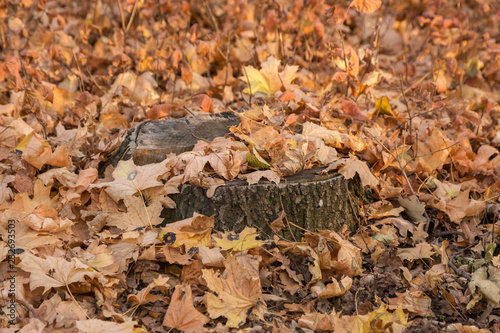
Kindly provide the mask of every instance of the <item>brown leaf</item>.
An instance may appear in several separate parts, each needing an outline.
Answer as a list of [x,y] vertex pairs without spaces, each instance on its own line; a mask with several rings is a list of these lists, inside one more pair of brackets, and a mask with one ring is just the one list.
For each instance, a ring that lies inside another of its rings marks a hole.
[[12,191],[8,186],[9,183],[13,182],[16,178],[15,176],[11,175],[0,174],[0,204],[8,200],[11,200],[14,196]]
[[160,217],[162,206],[158,199],[147,207],[142,198],[130,195],[130,196],[125,197],[124,201],[127,208],[127,213],[116,212],[116,213],[110,215],[107,219],[107,225],[114,226],[124,230],[133,230],[137,228],[148,227],[158,225],[163,221]]
[[367,186],[376,187],[379,183],[377,179],[370,170],[365,162],[361,161],[354,157],[352,157],[346,160],[347,163],[339,169],[339,173],[341,173],[346,179],[350,179],[354,177],[357,172],[362,182],[363,186]]
[[90,188],[105,188],[105,191],[116,201],[118,201],[132,195],[150,188],[163,186],[163,183],[157,180],[159,176],[160,176],[167,172],[166,161],[164,162],[142,166],[136,166],[132,159],[125,161],[120,161],[117,167],[112,174],[114,180],[110,182],[105,182],[98,184],[94,184],[90,185]]
[[353,4],[357,11],[361,13],[371,13],[377,10],[381,5],[381,0],[354,0],[352,4]]
[[158,120],[165,117],[179,118],[184,117],[188,112],[183,108],[181,106],[169,104],[157,104],[149,109],[146,113],[146,117],[151,120]]
[[279,184],[280,182],[280,178],[279,174],[274,171],[270,170],[260,170],[245,175],[248,185],[252,185],[257,183],[261,180],[259,179],[265,178],[274,183]]
[[162,325],[165,326],[187,332],[200,332],[205,331],[203,326],[210,321],[208,317],[205,316],[196,309],[193,304],[191,286],[189,285],[177,285],[173,294]]
[[179,63],[183,57],[183,55],[181,51],[177,49],[171,54],[170,59],[171,64],[173,68],[177,68]]
[[217,294],[208,293],[207,298],[207,310],[211,318],[215,319],[221,316],[225,316],[228,320],[226,326],[236,328],[246,322],[246,319],[253,309],[255,311],[257,303],[261,297],[262,291],[259,274],[259,265],[257,260],[248,255],[240,255],[236,256],[230,255],[226,259],[225,263],[226,270],[222,276],[215,270],[203,269],[203,276],[209,289]]
[[289,91],[285,91],[280,95],[278,99],[282,102],[287,102],[295,99],[296,97],[296,96],[293,92]]
[[23,270],[30,273],[30,289],[33,290],[39,287],[43,287],[43,295],[52,288],[65,287],[73,283],[80,282],[86,282],[85,277],[93,278],[96,277],[102,277],[100,273],[94,271],[74,257],[70,262],[63,258],[58,258],[51,256],[47,256],[45,259],[37,257],[25,251],[21,256],[21,260],[19,267]]
[[365,121],[366,118],[364,114],[362,113],[357,104],[349,99],[344,99],[346,100],[342,100],[342,104],[343,110],[345,115],[354,120],[361,121]]
[[191,67],[188,62],[183,59],[182,58],[180,62],[181,72],[181,78],[187,85],[191,84],[191,83],[193,79],[193,72]]
[[213,103],[211,99],[208,95],[204,94],[201,94],[194,97],[195,102],[201,107],[202,111],[207,112],[213,114],[214,112],[214,107]]

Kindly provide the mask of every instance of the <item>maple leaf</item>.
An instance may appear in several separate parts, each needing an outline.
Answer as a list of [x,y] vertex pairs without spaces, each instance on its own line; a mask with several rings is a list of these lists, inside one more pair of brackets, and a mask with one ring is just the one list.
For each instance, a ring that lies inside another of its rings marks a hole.
[[213,319],[223,316],[228,319],[227,326],[234,328],[238,327],[246,321],[251,309],[255,308],[262,294],[259,274],[258,261],[249,255],[242,255],[234,256],[230,254],[224,263],[226,270],[221,277],[217,271],[205,269],[201,271],[209,289],[217,295],[208,292],[207,299],[207,310],[211,318]]
[[[16,248],[27,250],[33,249],[38,247],[56,245],[56,246],[62,244],[62,240],[58,238],[55,234],[41,231],[36,231],[31,228],[26,224],[19,221],[15,223],[16,239]],[[0,229],[0,234],[3,239],[8,239],[8,234],[7,221],[12,218],[11,210],[6,210],[3,214],[1,218]]]
[[205,330],[203,326],[210,321],[208,317],[199,312],[193,305],[191,285],[176,285],[175,290],[173,294],[162,325],[187,332],[201,332]]
[[361,252],[359,248],[355,246],[335,232],[330,230],[320,230],[319,233],[322,237],[332,241],[334,245],[334,249],[328,250],[331,255],[331,262],[327,264],[322,263],[322,267],[329,266],[335,269],[337,273],[344,274],[351,277],[361,274],[362,270],[362,263]]
[[187,250],[193,247],[207,246],[211,246],[212,243],[211,238],[211,232],[214,225],[214,217],[208,217],[194,212],[193,217],[170,224],[163,228],[159,236],[164,242],[172,247],[176,248],[184,245]]
[[404,208],[400,207],[396,208],[395,209],[391,203],[385,200],[382,200],[365,206],[368,214],[368,220],[373,219],[379,219],[384,217],[393,216],[399,216],[400,212],[404,211]]
[[434,315],[431,309],[431,298],[427,296],[421,291],[415,290],[416,291],[407,290],[403,293],[396,292],[397,297],[393,298],[389,298],[389,302],[388,309],[396,309],[401,307],[403,309],[416,314],[423,317],[430,316]]
[[339,173],[341,173],[346,179],[350,179],[354,177],[357,172],[361,180],[363,186],[367,186],[376,187],[379,182],[373,174],[368,167],[366,163],[360,160],[355,157],[351,157],[348,159],[344,159],[345,165],[339,168]]
[[251,228],[247,226],[239,235],[233,232],[226,232],[222,234],[222,238],[215,238],[215,240],[222,250],[229,250],[238,251],[242,252],[259,246],[263,245],[263,241],[258,240],[255,238],[259,236],[255,228]]
[[34,195],[32,200],[26,193],[17,194],[11,207],[13,216],[21,219],[21,221],[33,229],[38,231],[55,232],[59,232],[67,229],[73,225],[73,222],[68,219],[60,218],[55,208],[57,207],[59,200],[57,195],[50,199],[51,186],[45,187],[41,180],[36,180],[34,188]]
[[470,189],[461,192],[451,200],[450,194],[455,195],[456,188],[452,187],[447,187],[443,185],[434,192],[447,193],[447,194],[440,198],[438,202],[431,202],[432,206],[446,213],[452,222],[460,223],[463,218],[467,216],[475,216],[481,214],[486,208],[486,203],[483,201],[477,201],[473,199],[469,199],[469,195]]
[[16,150],[21,151],[23,159],[38,169],[40,169],[46,164],[61,167],[70,167],[72,163],[69,155],[70,151],[65,144],[58,146],[53,152],[49,143],[42,140],[36,133],[32,133],[26,137],[16,146]]
[[420,259],[430,259],[432,255],[436,253],[432,250],[432,246],[427,243],[418,243],[414,248],[410,248],[398,249],[397,252],[397,256],[404,260],[412,261]]
[[259,92],[266,94],[268,96],[273,96],[276,92],[280,91],[282,86],[286,89],[290,86],[291,82],[295,79],[298,66],[286,66],[282,72],[279,72],[280,59],[278,60],[273,57],[269,57],[266,62],[262,63],[260,71],[250,66],[245,66],[243,70],[246,74],[239,79],[250,85],[244,92],[247,93],[255,94]]
[[435,128],[428,136],[427,134],[425,141],[419,141],[418,146],[417,157],[418,164],[417,171],[423,171],[429,175],[435,174],[436,170],[440,170],[448,157],[450,155],[448,147],[448,141],[445,136],[444,133],[437,128]]
[[127,208],[127,213],[118,212],[108,216],[106,223],[111,226],[114,226],[124,230],[133,230],[137,228],[148,227],[159,224],[163,221],[160,217],[162,206],[159,200],[156,200],[147,207],[142,198],[134,196],[128,196],[123,200]]
[[358,12],[362,13],[371,13],[377,10],[381,5],[381,0],[354,0],[352,3]]
[[114,179],[112,182],[106,182],[98,184],[93,184],[88,188],[100,188],[105,187],[105,191],[116,201],[124,199],[137,193],[150,188],[163,186],[162,182],[157,180],[159,177],[167,172],[166,162],[168,159],[159,163],[142,166],[136,166],[132,159],[125,161],[119,161],[117,168],[113,171],[112,175]]
[[[333,277],[332,278],[332,283],[328,284],[325,289],[318,293],[318,296],[324,299],[332,298],[333,297],[342,295],[351,288],[353,280],[350,277],[346,276],[339,281]],[[313,290],[313,288],[310,289]]]
[[138,322],[129,320],[122,323],[118,323],[96,319],[90,319],[86,320],[80,320],[75,323],[76,327],[80,332],[89,333],[135,333],[134,326]]
[[265,178],[272,182],[276,184],[280,184],[280,179],[279,174],[274,171],[270,170],[266,170],[264,171],[256,171],[245,175],[246,179],[246,180],[249,185],[256,184],[260,181],[261,178]]
[[413,196],[404,199],[400,197],[398,199],[399,204],[405,209],[405,213],[414,221],[418,223],[421,222],[425,222],[426,218],[424,217],[425,209],[425,203],[419,201],[417,197]]
[[52,288],[64,287],[68,287],[70,284],[78,282],[86,282],[85,277],[94,278],[103,277],[100,273],[94,271],[88,266],[82,263],[79,259],[73,258],[69,261],[63,258],[58,258],[51,256],[47,256],[45,259],[37,257],[25,251],[21,256],[21,260],[19,267],[30,274],[30,289],[33,290],[39,287],[43,287],[43,295]]

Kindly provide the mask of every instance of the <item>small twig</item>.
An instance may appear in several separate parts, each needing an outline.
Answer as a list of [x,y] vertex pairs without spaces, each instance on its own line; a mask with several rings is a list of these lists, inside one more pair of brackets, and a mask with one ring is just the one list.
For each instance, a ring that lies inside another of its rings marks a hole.
[[130,28],[134,18],[136,12],[138,1],[139,0],[135,0],[133,8],[130,19],[127,26],[125,30],[125,33],[127,33]]
[[284,217],[287,223],[288,228],[291,234],[291,235],[295,242],[297,242],[297,241],[291,229],[290,224],[294,224],[290,222],[289,221],[286,215],[286,214],[282,201],[281,194],[279,193],[278,192],[281,206],[282,209],[285,213]]
[[341,38],[342,48],[344,57],[345,71],[346,69],[347,79],[346,78],[347,83],[346,88],[345,97],[348,97],[349,89],[349,67],[346,53],[345,48],[344,40],[342,32],[338,29],[339,34]]
[[468,273],[462,270],[461,270],[453,263],[455,256],[461,252],[462,252],[466,249],[459,251],[455,252],[452,254],[448,263],[449,266],[454,270],[456,274],[467,279],[469,282],[471,279],[471,274]]
[[462,237],[465,241],[466,238],[463,232],[452,230],[448,230],[450,231],[445,231],[433,234],[433,236],[438,237],[443,236],[447,236],[458,235]]
[[122,6],[121,1],[122,0],[117,0],[119,7],[120,14],[122,23],[122,28],[124,32],[126,28],[125,25],[125,19]]
[[253,95],[252,89],[248,75],[246,70],[244,66],[242,67],[246,78],[249,86],[250,93],[249,98],[249,102],[247,103],[249,106],[250,108],[252,105],[252,93]]
[[407,110],[409,118],[410,134],[410,141],[413,141],[413,136],[412,134],[413,130],[413,126],[412,122],[413,116],[411,111],[410,110],[409,105],[407,99],[405,95],[402,79],[400,76],[400,85],[402,94]]
[[184,109],[193,116],[195,116],[195,114],[185,106],[183,106]]

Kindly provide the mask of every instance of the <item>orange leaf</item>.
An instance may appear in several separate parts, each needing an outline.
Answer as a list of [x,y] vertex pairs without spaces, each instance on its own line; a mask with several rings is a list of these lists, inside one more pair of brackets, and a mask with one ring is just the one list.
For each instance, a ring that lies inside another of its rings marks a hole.
[[154,106],[146,112],[146,117],[151,120],[157,120],[165,117],[180,118],[186,115],[187,111],[181,107],[176,105],[168,104],[159,104]]
[[361,13],[371,13],[377,10],[381,5],[381,0],[354,0],[352,4],[353,4],[357,11]]
[[188,62],[186,62],[183,58],[180,62],[181,72],[181,79],[188,85],[192,82],[193,78],[193,72],[191,67]]
[[209,319],[201,313],[194,307],[192,299],[192,291],[190,285],[177,285],[171,299],[171,302],[168,308],[162,325],[187,332],[199,332],[206,331],[203,326],[210,321]]
[[211,99],[208,95],[205,94],[202,94],[195,96],[194,99],[204,112],[214,113],[214,107],[213,103]]
[[294,93],[289,91],[286,91],[279,96],[279,100],[282,102],[286,102],[292,100],[294,100],[296,96]]
[[365,120],[365,116],[361,111],[356,103],[350,100],[347,99],[342,101],[342,105],[344,113],[350,118],[354,120],[360,121],[364,121]]

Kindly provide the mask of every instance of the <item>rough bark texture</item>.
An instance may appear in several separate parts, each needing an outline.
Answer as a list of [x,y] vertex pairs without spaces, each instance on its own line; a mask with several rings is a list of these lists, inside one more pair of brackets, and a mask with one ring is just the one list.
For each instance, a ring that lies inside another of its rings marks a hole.
[[255,226],[272,236],[269,224],[279,217],[284,209],[288,221],[298,225],[300,229],[283,221],[286,226],[282,231],[282,235],[289,238],[292,232],[295,237],[299,237],[304,232],[300,228],[312,231],[323,229],[339,230],[344,224],[353,232],[357,226],[357,208],[360,200],[366,196],[358,180],[348,181],[341,175],[317,175],[311,170],[306,170],[277,185],[275,183],[265,182],[248,186],[245,181],[238,180],[229,182],[224,186],[217,188],[212,198],[207,198],[205,189],[187,184],[183,185],[180,193],[173,198],[177,204],[177,209],[164,211],[167,223],[193,216],[194,211],[208,216],[215,215],[215,226],[217,230],[232,230],[238,233],[247,226]]

